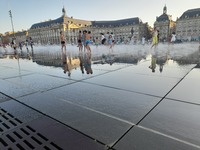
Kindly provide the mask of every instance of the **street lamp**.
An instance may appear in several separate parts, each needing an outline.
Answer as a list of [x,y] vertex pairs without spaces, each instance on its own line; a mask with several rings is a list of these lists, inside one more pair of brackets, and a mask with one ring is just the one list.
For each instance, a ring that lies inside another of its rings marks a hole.
[[12,17],[12,13],[10,9],[9,12],[9,13],[11,20],[12,27],[13,33],[14,38],[15,37],[14,28]]

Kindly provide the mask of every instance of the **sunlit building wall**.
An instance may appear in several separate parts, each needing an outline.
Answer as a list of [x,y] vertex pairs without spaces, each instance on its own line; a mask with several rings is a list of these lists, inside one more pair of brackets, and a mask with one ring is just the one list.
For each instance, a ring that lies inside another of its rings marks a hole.
[[131,18],[118,20],[112,21],[92,21],[92,22],[91,26],[86,26],[88,27],[81,28],[81,30],[87,30],[91,31],[92,35],[92,36],[95,40],[96,38],[101,39],[101,33],[102,33],[105,35],[108,31],[110,35],[112,32],[116,41],[123,41],[124,43],[129,42],[132,40],[136,42],[141,41],[141,40],[143,36],[147,38],[148,40],[149,36],[148,24],[147,23],[143,23],[142,20],[137,17],[135,18]]
[[177,38],[181,40],[192,41],[190,40],[194,41],[198,40],[200,36],[200,8],[196,8],[198,9],[191,9],[184,12],[181,17],[177,19],[176,32]]
[[34,42],[34,43],[43,44],[59,44],[60,42],[60,31],[63,31],[65,35],[67,43],[71,42],[72,40],[75,41],[77,40],[74,31],[75,33],[75,29],[86,26],[90,25],[91,23],[90,21],[75,19],[72,17],[68,17],[64,8],[62,10],[63,15],[61,17],[54,20],[51,20],[39,23],[33,24],[29,30],[28,31],[29,35],[28,36],[32,38]]
[[168,15],[167,12],[167,8],[165,5],[163,9],[163,14],[156,18],[156,20],[154,24],[154,28],[155,26],[159,32],[159,40],[162,41],[168,41],[170,38],[172,34],[172,32],[175,32],[175,28],[176,24],[175,21],[172,20],[172,15]]

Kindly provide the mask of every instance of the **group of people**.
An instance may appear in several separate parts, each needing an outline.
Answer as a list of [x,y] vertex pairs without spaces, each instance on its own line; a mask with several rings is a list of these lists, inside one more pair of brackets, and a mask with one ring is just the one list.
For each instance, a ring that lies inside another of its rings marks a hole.
[[[159,29],[158,31],[156,27],[154,27],[154,29],[152,33],[152,44],[151,48],[156,47],[158,45],[159,39]],[[173,32],[170,38],[170,41],[168,42],[174,43],[176,40],[176,36],[175,32]]]
[[[79,58],[80,62],[80,67],[83,74],[84,74],[84,67],[87,74],[92,74],[93,72],[91,68],[91,49],[89,44],[91,43],[91,32],[89,31],[84,30],[83,33],[80,31],[79,30],[78,40],[79,54],[80,52]],[[60,34],[61,48],[64,55],[63,56],[64,72],[64,73],[68,72],[68,76],[72,76],[71,75],[70,65],[72,67],[73,65],[71,61],[71,58],[69,58],[69,62],[66,60],[68,59],[66,53],[66,45],[64,33],[61,30]],[[84,49],[85,52],[87,50],[86,56],[85,57],[81,56],[84,55],[81,53]],[[85,58],[87,59],[84,59]]]
[[[84,52],[86,50],[89,52],[91,52],[91,49],[89,45],[91,42],[91,32],[89,31],[84,30],[83,33],[80,31],[79,32],[78,41],[78,45],[80,53],[84,48]],[[66,50],[66,46],[65,37],[62,31],[60,32],[61,48],[62,50]]]
[[111,31],[111,33],[107,32],[104,36],[104,33],[101,33],[101,44],[104,45],[109,45],[110,50],[114,45],[115,42],[114,35]]
[[[79,51],[80,53],[83,49],[84,51],[87,50],[89,52],[91,52],[90,43],[94,42],[93,43],[97,46],[100,44],[104,45],[108,45],[110,49],[113,48],[115,42],[114,35],[111,31],[111,33],[107,32],[104,36],[104,33],[101,33],[101,41],[100,41],[97,36],[95,39],[91,40],[91,31],[87,31],[86,30],[82,31],[79,31],[78,40],[78,46],[76,47],[79,47]],[[65,38],[63,31],[60,31],[60,37],[61,45],[61,49],[64,50],[66,49],[66,45]]]
[[15,52],[17,48],[18,47],[19,47],[22,52],[23,45],[24,46],[25,46],[27,50],[27,52],[29,52],[29,48],[28,48],[30,44],[32,51],[33,49],[33,45],[34,45],[33,41],[31,37],[27,38],[26,41],[19,42],[18,46],[17,45],[15,36],[13,39],[12,37],[11,46],[14,50]]
[[80,53],[84,48],[84,52],[86,50],[89,52],[91,52],[91,49],[89,45],[91,42],[91,31],[88,31],[84,30],[83,33],[80,31],[79,32],[78,41],[78,45]]
[[[89,31],[84,30],[83,32],[81,31],[79,31],[78,39],[78,43],[79,51],[82,51],[83,49],[89,51],[91,51],[91,49],[89,45],[92,41],[91,42],[91,32]],[[101,44],[104,45],[108,45],[110,49],[114,47],[115,41],[114,35],[111,31],[111,33],[107,32],[106,34],[102,33],[101,34]],[[152,33],[152,44],[151,48],[156,47],[158,45],[159,39],[159,31],[155,26],[154,29]],[[60,34],[60,38],[62,47],[62,49],[66,49],[65,38],[63,33],[61,30]],[[173,43],[176,41],[176,36],[175,32],[173,32],[171,38],[170,37],[170,42]],[[98,38],[97,38],[93,40],[93,41],[97,47],[100,43]],[[143,36],[142,40],[142,44],[143,46],[145,42],[145,38]]]

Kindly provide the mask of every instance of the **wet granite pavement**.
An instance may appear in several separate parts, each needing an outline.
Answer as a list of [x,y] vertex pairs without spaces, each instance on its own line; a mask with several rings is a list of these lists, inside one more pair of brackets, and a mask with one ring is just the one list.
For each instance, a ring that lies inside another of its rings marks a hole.
[[6,55],[0,59],[0,115],[0,149],[5,150],[9,149],[18,150],[39,149],[66,150],[139,150],[166,150],[170,149],[177,150],[196,150],[200,148],[200,71],[196,61],[188,62],[189,56],[187,60],[182,57],[180,59],[166,58],[160,61],[161,55],[147,55],[144,57],[125,58],[130,60],[123,62],[121,57],[116,54],[99,57],[94,59],[90,53],[75,54],[72,59],[69,54],[47,54],[33,53],[27,57],[23,57],[19,54],[15,55],[12,54]]

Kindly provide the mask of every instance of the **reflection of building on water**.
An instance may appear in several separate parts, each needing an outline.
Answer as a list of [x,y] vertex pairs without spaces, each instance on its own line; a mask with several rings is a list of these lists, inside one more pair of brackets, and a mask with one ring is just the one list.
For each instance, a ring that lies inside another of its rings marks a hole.
[[167,64],[170,58],[169,57],[167,52],[165,55],[163,55],[153,54],[151,57],[151,63],[149,67],[152,71],[154,73],[155,73],[157,69],[156,69],[157,67],[160,73],[164,72],[163,71],[164,66]]
[[91,66],[92,64],[91,52],[88,52],[84,54],[83,59],[83,65],[85,69],[87,75],[88,74],[93,74],[93,71]]
[[169,59],[167,56],[163,56],[165,57],[158,57],[156,61],[156,63],[157,63],[159,67],[159,71],[162,72],[163,70],[164,65],[166,64]]
[[39,56],[41,55],[35,55],[35,59],[34,59],[37,64],[47,66],[61,67],[63,68],[65,64],[67,64],[69,69],[67,70],[71,70],[76,68],[79,67],[80,63],[80,62],[79,58],[75,57],[76,58],[68,57],[66,55],[65,60],[67,61],[63,61],[63,57],[61,61],[60,57],[57,56],[59,55],[51,55],[51,56],[50,58],[48,54],[47,53],[45,57],[45,55]]
[[151,72],[155,72],[156,67],[156,63],[157,59],[153,54],[151,60],[151,65],[148,67],[153,71]]
[[121,55],[111,54],[106,54],[108,55],[103,54],[102,56],[96,56],[92,58],[93,62],[93,64],[109,64],[111,65],[115,63],[123,63],[132,64],[136,64],[143,59],[145,59],[145,55],[135,55],[125,54]]
[[51,53],[53,54],[41,52],[39,53],[34,54],[34,59],[33,61],[40,65],[47,66],[62,67],[62,63],[60,57],[60,55],[59,54]]
[[[81,55],[78,56],[78,54],[72,57],[69,55],[65,53],[54,53],[44,52],[40,52],[38,53],[34,53],[34,57],[33,62],[34,62],[40,65],[46,66],[59,67],[63,69],[64,71],[62,72],[67,73],[68,71],[68,76],[70,76],[73,70],[80,67],[81,72],[84,73],[85,70],[87,74],[89,72],[91,72],[88,74],[92,74],[91,68],[92,60],[91,62],[91,55],[87,55],[85,54],[87,53],[83,53],[81,57]],[[89,69],[90,71],[88,71]]]
[[[40,65],[46,66],[59,67],[63,70],[60,71],[67,70],[64,72],[70,72],[71,75],[72,71],[73,70],[77,68],[78,72],[84,74],[93,74],[92,65],[99,64],[110,64],[108,65],[117,64],[135,64],[135,65],[142,61],[147,61],[151,60],[151,55],[147,55],[147,53],[143,51],[140,51],[132,53],[107,53],[102,55],[102,53],[94,53],[91,57],[91,54],[87,54],[87,52],[77,53],[71,53],[71,51],[67,51],[67,56],[63,57],[66,61],[66,63],[63,63],[63,59],[61,51],[57,52],[51,51],[37,51],[37,50],[29,54],[33,57],[30,58],[36,63]],[[177,51],[172,51],[171,53],[167,50],[158,51],[156,58],[152,58],[153,62],[149,62],[147,66],[145,67],[148,68],[151,64],[151,68],[157,72],[161,71],[162,73],[165,68],[166,62],[169,58],[170,57],[169,63],[166,64],[168,64],[175,63],[179,65],[195,64],[199,64],[199,59],[200,61],[199,54],[199,49],[197,49],[192,52],[190,50],[190,54],[184,53]],[[16,59],[13,54],[11,55],[6,54],[2,48],[0,52],[1,54],[1,58],[8,56],[13,59]],[[23,51],[21,52],[23,53],[18,53],[18,57],[22,59],[31,59],[26,55],[27,53]],[[70,57],[70,53],[71,55],[73,54],[73,57]]]
[[80,66],[80,60],[81,59],[77,58],[66,57],[66,61],[63,61],[63,67],[65,75],[67,72],[69,77],[70,75],[71,77],[71,73],[73,69],[75,69]]
[[174,62],[175,61],[180,65],[194,64],[198,64],[199,62],[199,52],[197,51],[189,55],[183,56],[181,58],[176,56],[177,57],[173,57]]
[[112,65],[115,61],[115,56],[110,54],[108,55],[102,55],[102,64],[108,63],[108,64]]
[[177,64],[180,66],[190,65],[193,64],[197,64],[197,68],[199,65],[198,65],[200,61],[200,49],[199,51],[197,50],[190,54],[184,54],[186,55],[182,54],[181,55],[177,54],[173,54],[173,56],[170,56],[168,51],[164,56],[162,52],[162,54],[154,54],[149,56],[151,56],[150,60],[151,60],[149,68],[154,72],[159,68],[158,70],[161,72],[163,72],[163,70],[166,64],[176,63]]
[[68,76],[72,76],[71,75],[72,70],[77,68],[80,67],[81,72],[83,75],[86,71],[86,74],[93,74],[92,66],[91,68],[92,62],[91,54],[90,52],[82,53],[83,52],[79,53],[79,57],[77,58],[73,58],[69,57],[64,54],[63,63],[64,74],[68,72]]
[[79,53],[80,67],[80,71],[81,69],[82,74],[84,74],[84,63],[83,60],[84,62],[83,57],[82,53]]

